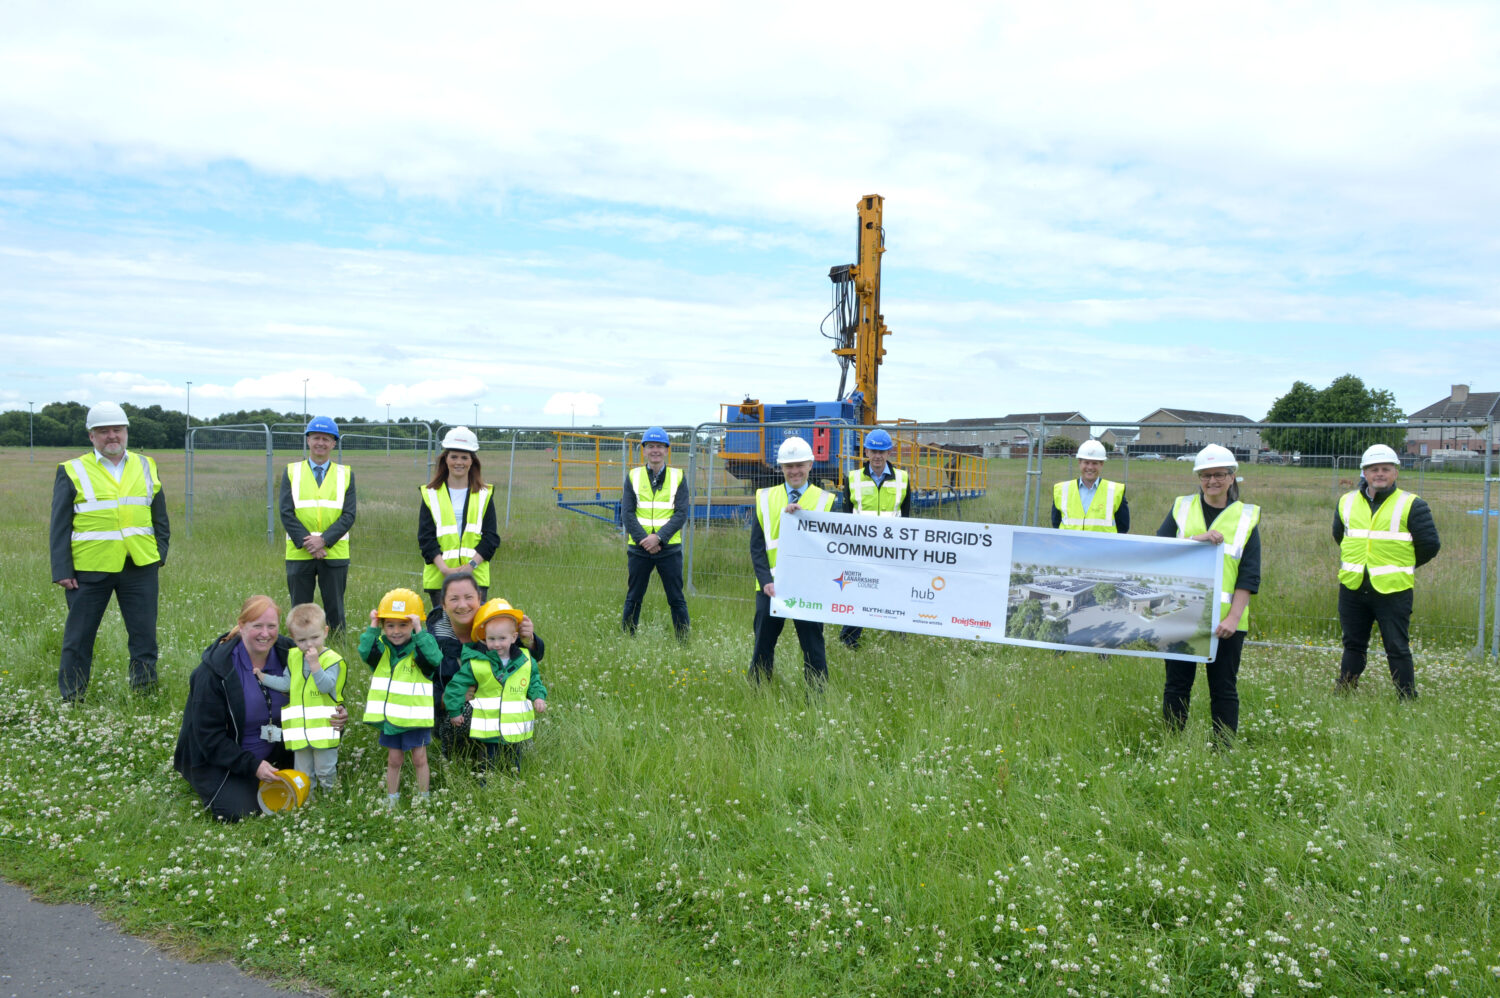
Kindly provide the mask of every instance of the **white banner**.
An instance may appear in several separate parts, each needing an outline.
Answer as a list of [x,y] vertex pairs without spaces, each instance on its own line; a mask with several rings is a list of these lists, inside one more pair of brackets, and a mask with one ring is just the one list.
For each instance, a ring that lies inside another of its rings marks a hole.
[[1064,650],[1096,649],[1116,654],[1209,661],[1216,651],[1222,557],[1219,546],[1186,540],[953,521],[881,518],[806,511],[782,512],[771,614],[848,625]]

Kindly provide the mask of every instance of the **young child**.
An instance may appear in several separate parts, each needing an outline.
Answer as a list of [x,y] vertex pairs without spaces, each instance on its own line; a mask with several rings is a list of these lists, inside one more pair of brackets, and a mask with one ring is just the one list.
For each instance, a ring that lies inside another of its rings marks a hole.
[[297,647],[288,653],[286,675],[268,675],[258,668],[253,671],[261,686],[289,694],[288,703],[281,709],[284,746],[293,751],[295,768],[309,775],[313,785],[330,790],[335,788],[340,733],[330,723],[337,708],[342,702],[347,670],[341,656],[325,646],[329,630],[323,609],[314,603],[296,605],[287,616],[287,628]]
[[399,588],[388,592],[370,615],[370,626],[362,633],[358,647],[361,658],[374,669],[363,721],[381,727],[380,744],[388,749],[386,779],[386,807],[394,808],[399,799],[400,778],[404,756],[410,752],[419,795],[425,798],[429,794],[430,776],[426,746],[431,742],[435,711],[433,678],[437,675],[443,656],[433,636],[423,628],[421,597],[409,589]]
[[445,689],[444,703],[454,726],[462,726],[461,713],[470,689],[474,690],[469,738],[485,746],[487,768],[503,753],[508,764],[520,769],[522,743],[532,737],[536,716],[545,712],[547,691],[534,658],[517,641],[523,613],[502,599],[491,599],[477,611],[471,629],[473,637],[484,641],[484,650],[471,643],[463,648],[460,667]]

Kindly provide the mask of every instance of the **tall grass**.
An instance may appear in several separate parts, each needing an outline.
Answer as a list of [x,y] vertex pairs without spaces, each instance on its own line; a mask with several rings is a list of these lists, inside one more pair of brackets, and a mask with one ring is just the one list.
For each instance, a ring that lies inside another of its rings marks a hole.
[[[201,508],[192,539],[179,538],[162,578],[163,693],[153,701],[125,693],[125,635],[113,610],[102,629],[88,706],[63,707],[54,690],[64,601],[47,579],[45,525],[52,468],[3,455],[0,707],[0,871],[53,898],[90,900],[129,928],[208,956],[229,956],[257,972],[357,995],[963,995],[1490,994],[1500,990],[1500,954],[1491,920],[1500,887],[1500,702],[1494,666],[1446,646],[1419,645],[1419,701],[1401,704],[1375,664],[1357,696],[1332,696],[1333,660],[1319,651],[1249,648],[1241,674],[1242,738],[1230,751],[1211,748],[1202,683],[1184,736],[1169,735],[1158,721],[1161,666],[867,631],[860,654],[830,642],[831,689],[808,696],[788,633],[775,682],[756,690],[744,682],[750,616],[742,534],[722,533],[723,598],[693,598],[694,638],[677,646],[657,589],[636,640],[617,635],[623,556],[606,532],[556,513],[528,510],[523,525],[559,517],[552,530],[508,534],[498,591],[530,611],[550,645],[543,669],[552,697],[522,774],[478,782],[463,767],[438,763],[433,799],[380,809],[384,755],[369,728],[354,726],[341,753],[342,788],[289,817],[215,826],[169,766],[189,669],[251,591],[285,595],[279,547],[268,547],[254,518]],[[352,621],[415,565],[414,510],[384,497],[365,474],[349,598]],[[356,664],[349,699],[361,702],[368,676]]]

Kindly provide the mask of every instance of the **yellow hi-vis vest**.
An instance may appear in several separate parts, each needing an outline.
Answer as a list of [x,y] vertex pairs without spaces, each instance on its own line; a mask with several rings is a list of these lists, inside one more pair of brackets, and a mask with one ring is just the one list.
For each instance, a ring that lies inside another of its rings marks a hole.
[[1116,533],[1115,516],[1123,502],[1125,489],[1118,483],[1098,478],[1091,501],[1087,509],[1082,506],[1081,491],[1077,478],[1057,483],[1053,486],[1053,504],[1062,513],[1059,529]]
[[[420,487],[421,496],[431,515],[436,531],[437,541],[441,549],[440,556],[451,567],[460,567],[477,553],[477,546],[482,536],[483,516],[492,494],[492,487],[469,491],[464,524],[460,531],[447,483],[438,488]],[[424,565],[422,583],[424,589],[440,589],[444,576],[434,563]],[[489,587],[491,577],[490,562],[486,561],[472,568],[476,586]]]
[[901,508],[909,487],[909,472],[890,466],[891,475],[883,479],[878,489],[873,479],[860,468],[851,471],[848,479],[850,498],[854,508],[850,512],[881,517],[899,517]]
[[304,655],[300,647],[289,651],[287,665],[290,682],[289,702],[282,708],[282,727],[285,747],[290,750],[338,747],[341,734],[330,725],[337,706],[343,701],[343,690],[349,669],[337,652],[326,648],[319,654],[319,665],[325,669],[332,665],[340,666],[334,695],[330,697],[322,693],[311,678],[304,675]]
[[1338,577],[1342,585],[1350,589],[1359,589],[1367,569],[1374,589],[1383,594],[1413,589],[1416,560],[1415,548],[1407,521],[1415,494],[1397,488],[1372,512],[1367,501],[1358,490],[1347,493],[1339,501],[1338,512],[1345,531],[1341,544],[1341,562]]
[[470,736],[473,740],[519,742],[532,738],[535,716],[528,690],[535,663],[526,649],[518,649],[524,661],[502,684],[495,673],[493,664],[486,658],[469,658],[469,663],[476,680],[476,692],[473,700]]
[[[639,525],[649,533],[658,532],[671,518],[674,512],[674,499],[676,491],[684,476],[682,469],[667,466],[662,481],[662,488],[658,491],[651,489],[649,467],[642,466],[630,470],[630,481],[637,498],[636,514]],[[664,543],[680,545],[682,532],[678,530]],[[635,545],[636,541],[627,533],[627,545]]]
[[[351,472],[347,466],[330,462],[321,485],[318,484],[309,461],[303,460],[288,466],[289,486],[297,518],[309,532],[321,534],[338,519],[342,512]],[[349,559],[349,534],[347,533],[327,549],[326,557],[332,559]],[[286,536],[285,560],[311,560],[313,556]]]
[[[1223,564],[1222,587],[1220,597],[1221,617],[1230,610],[1241,558],[1251,533],[1258,523],[1261,510],[1258,506],[1237,501],[1228,505],[1213,521],[1212,527],[1225,536],[1222,546]],[[1173,508],[1173,518],[1177,525],[1177,537],[1184,538],[1206,532],[1209,528],[1205,521],[1203,505],[1198,494],[1176,497]],[[1247,631],[1251,611],[1248,604],[1240,619],[1237,630]]]
[[[756,514],[763,533],[769,565],[773,572],[776,566],[781,513],[789,503],[789,492],[784,484],[756,491]],[[799,506],[825,512],[831,510],[834,500],[833,494],[809,483],[803,490],[798,502]],[[760,585],[757,579],[756,591],[760,591]]]
[[377,726],[387,722],[398,728],[409,729],[430,728],[435,724],[434,687],[416,664],[415,635],[408,645],[409,652],[393,664],[389,645],[381,641],[382,654],[371,679],[366,707],[362,721]]
[[155,461],[144,455],[127,453],[123,456],[120,482],[116,480],[92,452],[62,464],[75,490],[71,539],[74,571],[118,572],[123,569],[127,555],[137,567],[160,561],[151,515],[151,504],[160,487]]

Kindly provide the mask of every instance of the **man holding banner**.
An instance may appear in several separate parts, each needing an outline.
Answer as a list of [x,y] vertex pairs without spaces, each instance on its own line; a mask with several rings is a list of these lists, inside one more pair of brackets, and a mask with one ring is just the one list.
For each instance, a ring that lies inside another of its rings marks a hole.
[[[894,443],[889,433],[883,429],[875,429],[865,436],[864,447],[867,460],[863,468],[850,473],[843,495],[845,509],[852,513],[871,516],[909,518],[911,514],[911,492],[908,472],[891,466],[888,459]],[[840,642],[852,649],[857,649],[864,628],[845,625],[840,632]]]
[[[805,440],[791,435],[779,446],[777,460],[785,481],[782,485],[756,490],[756,520],[752,523],[750,550],[757,586],[754,632],[755,639],[748,679],[753,683],[772,679],[775,647],[784,627],[785,618],[771,615],[771,598],[776,596],[775,575],[782,512],[796,513],[804,509],[826,512],[832,509],[834,495],[808,482],[813,463],[813,452]],[[797,618],[793,621],[803,655],[804,677],[811,688],[820,689],[827,683],[827,666],[822,622]]]

